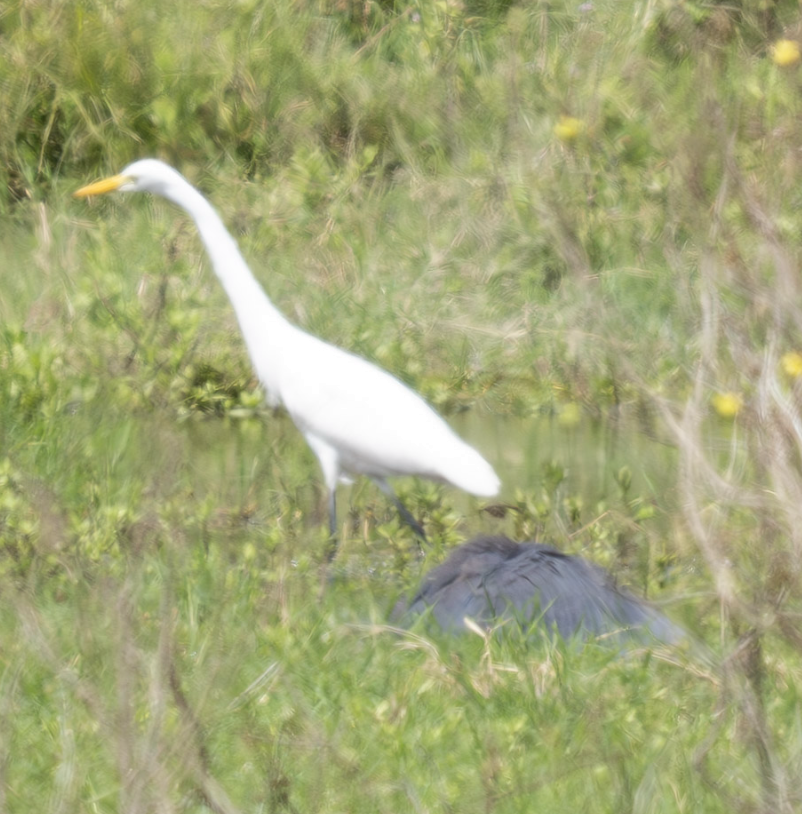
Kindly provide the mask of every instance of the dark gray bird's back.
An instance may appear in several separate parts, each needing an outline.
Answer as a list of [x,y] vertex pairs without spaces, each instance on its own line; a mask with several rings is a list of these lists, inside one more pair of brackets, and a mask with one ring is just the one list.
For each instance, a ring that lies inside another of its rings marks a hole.
[[463,628],[466,616],[480,624],[489,625],[502,620],[516,620],[526,627],[558,633],[564,638],[613,634],[652,638],[668,643],[676,643],[684,638],[684,632],[655,608],[616,586],[611,576],[601,568],[581,558],[565,554],[552,547],[536,543],[517,543],[505,537],[479,537],[455,549],[446,561],[425,576],[418,592],[406,608],[403,604],[395,611],[417,616],[430,608],[432,616],[443,629],[456,631]]

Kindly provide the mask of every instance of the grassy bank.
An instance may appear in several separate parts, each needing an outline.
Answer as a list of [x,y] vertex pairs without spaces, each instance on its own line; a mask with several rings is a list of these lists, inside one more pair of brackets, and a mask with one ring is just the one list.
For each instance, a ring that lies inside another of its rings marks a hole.
[[[800,67],[773,46],[800,33],[797,5],[630,3],[217,3],[85,2],[8,2],[0,12],[0,522],[0,809],[11,811],[576,811],[792,811],[800,809],[799,649],[802,476],[800,472]],[[632,655],[470,635],[460,640],[387,628],[387,610],[421,573],[414,544],[375,489],[358,484],[341,501],[345,540],[329,582],[319,572],[325,537],[318,467],[288,419],[264,409],[231,312],[188,220],[166,203],[141,197],[74,202],[71,191],[146,154],[176,164],[214,202],[260,281],[283,312],[310,331],[376,361],[418,390],[487,454],[506,482],[498,504],[491,507],[421,482],[399,487],[434,542],[428,565],[477,530],[541,537],[609,566],[684,622],[701,644],[687,652]],[[550,420],[542,432],[568,439],[543,465],[526,426]]]

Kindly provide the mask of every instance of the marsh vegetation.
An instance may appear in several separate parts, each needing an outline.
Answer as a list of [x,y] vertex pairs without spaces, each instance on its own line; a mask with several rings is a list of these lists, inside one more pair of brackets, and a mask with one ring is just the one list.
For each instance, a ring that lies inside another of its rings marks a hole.
[[[148,0],[10,0],[0,13],[0,811],[178,811],[788,812],[801,810],[802,312],[801,240],[802,82],[790,42],[802,36],[796,3],[482,2],[175,2],[169,10]],[[308,331],[378,362],[423,395],[493,464],[505,484],[498,501],[480,501],[430,483],[401,480],[398,492],[433,541],[422,562],[414,539],[376,488],[359,482],[341,495],[342,550],[325,576],[326,510],[316,462],[287,416],[265,409],[230,309],[189,220],[161,200],[71,200],[74,189],[147,154],[173,162],[212,200],[277,307]],[[606,567],[688,629],[700,646],[619,654],[597,643],[578,648],[519,634],[446,636],[388,625],[388,611],[448,549],[478,532],[541,540]]]

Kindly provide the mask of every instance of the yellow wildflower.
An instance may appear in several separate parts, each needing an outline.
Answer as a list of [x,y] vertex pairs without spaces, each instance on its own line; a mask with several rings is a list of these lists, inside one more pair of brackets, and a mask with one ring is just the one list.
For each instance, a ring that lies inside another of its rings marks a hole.
[[724,393],[719,393],[714,395],[711,400],[712,406],[719,415],[724,418],[734,418],[738,413],[742,406],[742,399],[737,393],[729,392]]
[[559,121],[555,125],[553,131],[555,136],[560,140],[567,143],[575,141],[584,130],[584,122],[580,119],[571,116],[561,115]]
[[800,47],[798,42],[794,40],[784,39],[780,39],[772,45],[771,54],[774,63],[781,67],[789,67],[795,65],[800,62]]
[[802,376],[802,353],[795,351],[789,351],[782,356],[780,361],[783,370],[789,377],[796,378]]

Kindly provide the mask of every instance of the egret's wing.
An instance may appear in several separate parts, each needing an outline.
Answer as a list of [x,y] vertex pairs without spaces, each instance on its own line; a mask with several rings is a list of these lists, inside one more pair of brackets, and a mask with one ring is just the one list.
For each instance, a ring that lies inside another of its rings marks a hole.
[[280,382],[282,399],[294,421],[303,432],[310,432],[338,450],[343,466],[351,471],[379,475],[410,474],[448,481],[478,494],[495,494],[498,488],[498,480],[490,467],[475,450],[459,438],[440,416],[417,394],[390,374],[364,359],[323,342],[307,334],[300,334],[304,338],[298,341],[293,366],[282,365]]

